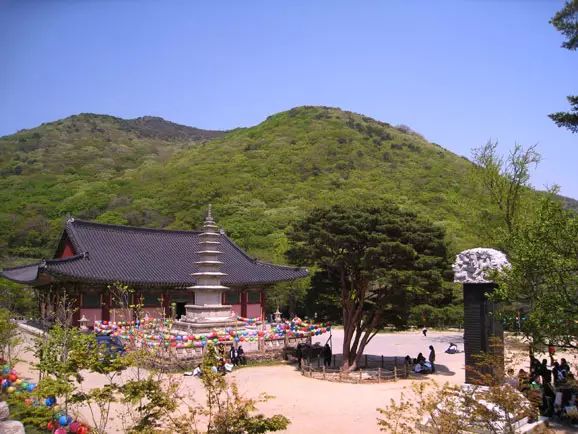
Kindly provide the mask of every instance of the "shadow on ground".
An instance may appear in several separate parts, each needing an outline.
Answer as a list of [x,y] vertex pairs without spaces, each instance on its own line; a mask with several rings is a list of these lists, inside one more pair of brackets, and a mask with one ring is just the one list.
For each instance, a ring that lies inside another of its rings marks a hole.
[[[433,374],[425,375],[417,374],[413,372],[412,366],[406,366],[405,360],[405,356],[391,356],[367,354],[361,358],[359,369],[375,369],[380,368],[390,372],[396,369],[398,373],[402,378],[410,374],[416,378],[424,378],[431,377]],[[444,376],[452,376],[457,374],[445,365],[435,363],[436,370],[433,376],[439,375]],[[310,364],[313,369],[319,368],[320,370],[323,366],[323,357],[316,357],[309,360],[304,360],[305,364]],[[342,363],[342,354],[333,354],[331,363],[329,368],[338,370]]]

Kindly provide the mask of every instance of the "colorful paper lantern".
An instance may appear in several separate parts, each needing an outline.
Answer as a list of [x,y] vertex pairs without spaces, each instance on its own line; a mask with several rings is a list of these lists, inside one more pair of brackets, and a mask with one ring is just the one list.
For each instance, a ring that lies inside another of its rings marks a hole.
[[70,416],[66,415],[63,415],[59,417],[58,421],[60,425],[61,426],[65,426],[69,425],[72,421],[72,419]]

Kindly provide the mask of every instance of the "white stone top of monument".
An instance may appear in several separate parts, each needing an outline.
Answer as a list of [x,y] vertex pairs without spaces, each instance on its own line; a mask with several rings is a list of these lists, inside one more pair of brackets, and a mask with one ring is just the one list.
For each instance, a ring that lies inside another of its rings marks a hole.
[[462,252],[458,254],[452,268],[454,272],[454,282],[463,283],[492,283],[492,281],[486,278],[486,272],[494,270],[500,270],[511,267],[504,252],[489,248],[473,248]]

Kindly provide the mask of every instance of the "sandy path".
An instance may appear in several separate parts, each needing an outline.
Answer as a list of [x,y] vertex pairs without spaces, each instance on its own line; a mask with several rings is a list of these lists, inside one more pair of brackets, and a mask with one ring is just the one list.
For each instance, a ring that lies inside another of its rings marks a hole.
[[[257,397],[263,393],[274,396],[271,400],[259,404],[259,409],[267,415],[282,414],[292,420],[287,433],[313,433],[320,432],[343,433],[373,433],[378,431],[376,420],[378,414],[376,409],[387,404],[391,398],[398,399],[403,389],[411,386],[410,380],[378,384],[356,384],[336,383],[308,378],[301,375],[294,366],[280,365],[278,366],[255,367],[239,369],[227,378],[236,380],[242,393],[249,397]],[[369,354],[404,357],[408,354],[414,357],[421,351],[426,357],[429,353],[428,346],[433,344],[436,349],[438,373],[433,376],[437,381],[458,384],[464,381],[464,362],[463,353],[450,355],[443,352],[451,340],[463,348],[461,332],[429,332],[427,337],[423,337],[420,331],[403,333],[386,333],[377,335],[367,348]],[[200,382],[197,378],[176,376],[183,389],[199,400],[203,399],[204,395]],[[36,380],[37,375],[29,366],[34,356],[29,352],[22,352],[21,357],[25,360],[16,367],[22,375]],[[99,375],[87,373],[84,388],[95,387],[104,384]],[[342,341],[342,332],[336,329],[333,334],[333,344],[334,352],[340,352]],[[108,430],[111,434],[124,432],[117,415],[112,421]],[[327,334],[316,338],[320,343],[325,343]],[[88,410],[82,410],[86,420],[90,420]],[[115,412],[121,407],[114,406]],[[128,377],[130,372],[122,377]]]

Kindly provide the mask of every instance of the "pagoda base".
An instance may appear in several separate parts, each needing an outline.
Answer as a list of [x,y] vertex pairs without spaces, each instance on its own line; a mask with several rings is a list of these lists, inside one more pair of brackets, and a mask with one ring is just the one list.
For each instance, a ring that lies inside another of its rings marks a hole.
[[217,328],[231,327],[236,325],[236,315],[231,305],[185,305],[186,314],[173,323],[173,328],[177,331],[182,331],[207,332]]

